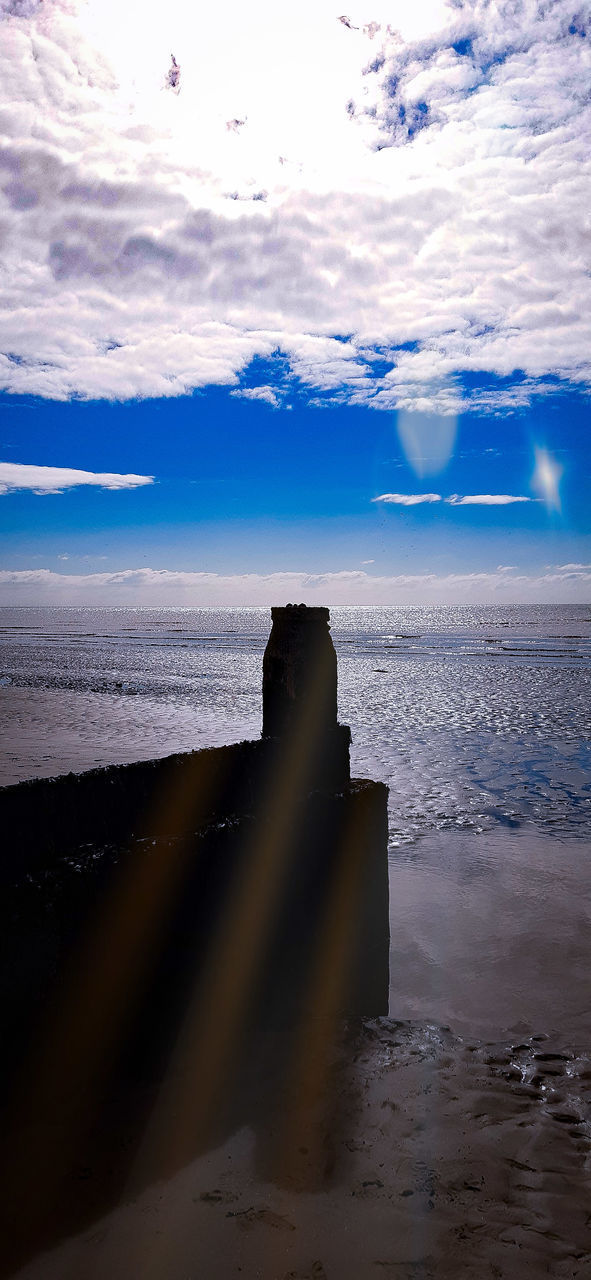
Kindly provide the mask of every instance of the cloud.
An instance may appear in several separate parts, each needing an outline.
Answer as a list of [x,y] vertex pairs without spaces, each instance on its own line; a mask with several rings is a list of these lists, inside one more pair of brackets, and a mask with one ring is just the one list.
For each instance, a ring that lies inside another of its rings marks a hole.
[[257,605],[266,607],[295,600],[335,606],[343,604],[516,603],[587,602],[591,582],[591,570],[555,571],[537,575],[509,574],[504,571],[438,575],[430,574],[372,575],[358,569],[322,573],[278,572],[267,574],[219,575],[214,573],[130,568],[122,571],[73,575],[59,574],[45,568],[0,571],[0,602],[4,604],[186,605],[196,607],[211,605]]
[[61,493],[66,489],[84,485],[97,486],[104,489],[117,490],[136,488],[154,483],[154,477],[132,474],[104,473],[96,473],[69,468],[31,465],[0,462],[0,495],[21,490],[28,490],[40,495]]
[[234,397],[260,401],[268,403],[274,408],[278,408],[281,403],[281,398],[277,391],[269,385],[254,387],[246,387],[233,390],[230,394]]
[[441,495],[435,493],[413,494],[386,493],[372,499],[372,502],[397,505],[412,506],[424,503],[434,503],[442,501]]
[[519,495],[493,494],[465,495],[461,496],[457,494],[453,494],[446,498],[445,502],[454,506],[461,505],[470,505],[503,506],[516,503],[532,502],[536,500],[527,496]]
[[[310,397],[447,415],[475,406],[495,413],[564,385],[591,382],[591,278],[586,268],[590,104],[583,11],[570,0],[535,5],[525,0],[477,0],[409,6],[401,0],[375,0],[370,24],[360,5],[345,27],[327,0],[304,0],[295,8],[229,0],[208,8],[144,0],[140,41],[135,10],[112,0],[1,0],[0,200],[3,271],[0,316],[0,385],[10,391],[59,398],[175,396],[209,384],[236,386],[255,356],[278,362]],[[162,92],[172,46],[183,62],[181,94]],[[496,387],[461,391],[463,372],[496,375]],[[226,121],[248,119],[245,129],[227,130]]]
[[434,493],[412,494],[386,493],[372,499],[371,502],[397,505],[412,506],[424,503],[436,503],[442,501],[452,506],[467,505],[502,506],[514,503],[532,502],[536,500],[526,496],[497,494],[463,495],[453,494],[443,499],[441,495]]
[[556,565],[548,565],[545,567],[549,570],[554,570],[558,572],[573,573],[580,573],[591,572],[591,563],[582,563],[573,562],[569,563]]
[[30,17],[34,15],[43,0],[0,0],[0,15],[19,17]]

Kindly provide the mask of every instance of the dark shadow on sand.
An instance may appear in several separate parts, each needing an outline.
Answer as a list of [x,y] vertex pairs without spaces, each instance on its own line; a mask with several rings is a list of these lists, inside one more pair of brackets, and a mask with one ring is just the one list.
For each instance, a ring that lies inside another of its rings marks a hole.
[[[388,993],[387,790],[379,783],[352,781],[339,791],[310,789],[317,761],[306,755],[302,776],[294,780],[294,761],[277,744],[265,741],[5,789],[1,803],[10,856],[4,865],[3,926],[4,1119],[4,1273],[91,1222],[139,1187],[171,1173],[245,1123],[259,1134],[260,1166],[277,1179],[293,1177],[299,1148],[317,1146],[317,1161],[306,1163],[308,1184],[331,1176],[330,1151],[339,1122],[338,1098],[330,1094],[331,1068],[345,1015],[386,1013]],[[309,1120],[315,1133],[301,1139]]]

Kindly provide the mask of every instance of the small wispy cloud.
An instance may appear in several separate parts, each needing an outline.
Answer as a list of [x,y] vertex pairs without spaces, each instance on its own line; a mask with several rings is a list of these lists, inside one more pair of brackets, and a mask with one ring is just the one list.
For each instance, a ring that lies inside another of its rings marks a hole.
[[549,564],[544,567],[548,570],[552,570],[560,572],[586,572],[591,571],[591,563],[571,562],[570,563],[560,564]]
[[93,486],[113,490],[131,489],[155,483],[154,477],[134,474],[98,473],[63,467],[54,467],[0,462],[0,496],[12,492],[27,490],[39,495],[56,494],[61,493],[66,489],[79,486]]
[[450,493],[448,498],[443,498],[440,493],[382,493],[376,498],[371,498],[372,502],[383,502],[395,507],[416,507],[423,502],[447,502],[449,507],[506,507],[515,502],[539,502],[540,498],[527,498],[526,494],[506,493]]
[[371,502],[407,506],[413,506],[425,503],[430,504],[443,501],[447,504],[452,506],[463,505],[504,506],[516,503],[528,503],[537,501],[537,499],[522,495],[492,494],[471,494],[465,495],[453,494],[443,498],[440,494],[432,493],[415,494],[385,493],[372,499]]
[[372,502],[408,506],[412,506],[424,503],[433,503],[442,501],[441,495],[434,493],[413,494],[385,493],[372,499]]
[[281,401],[280,397],[275,389],[268,385],[263,385],[257,387],[236,389],[230,392],[231,396],[238,398],[243,398],[268,403],[274,408],[280,407]]
[[478,505],[503,506],[516,503],[534,502],[534,499],[523,495],[491,494],[463,495],[453,494],[446,498],[445,502],[451,505]]

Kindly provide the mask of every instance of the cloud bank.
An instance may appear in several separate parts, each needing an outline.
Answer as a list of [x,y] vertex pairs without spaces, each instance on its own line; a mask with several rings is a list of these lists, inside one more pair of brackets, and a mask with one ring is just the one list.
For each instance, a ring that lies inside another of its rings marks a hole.
[[17,491],[28,490],[39,495],[45,495],[63,493],[66,489],[79,486],[97,486],[104,489],[115,490],[130,489],[153,484],[155,477],[131,474],[105,473],[96,473],[68,468],[0,462],[0,496]]
[[0,604],[154,605],[200,606],[247,605],[271,606],[296,600],[311,604],[337,605],[352,604],[388,604],[583,603],[588,600],[591,578],[590,566],[573,567],[566,565],[539,575],[522,574],[502,565],[494,572],[377,576],[358,569],[316,574],[301,572],[277,572],[269,574],[221,575],[204,572],[184,572],[146,568],[81,575],[58,574],[46,568],[0,571]]
[[[303,0],[297,7],[223,0],[213,7],[144,0],[139,39],[136,8],[107,0],[1,0],[0,223],[4,269],[0,299],[0,387],[55,398],[175,396],[213,383],[237,388],[254,357],[275,361],[310,398],[454,414],[471,403],[492,411],[525,402],[564,383],[588,386],[591,375],[591,278],[586,266],[591,113],[586,9],[572,0],[457,0],[410,6],[400,0],[375,0],[370,21],[360,5],[341,23],[328,0]],[[462,394],[459,380],[465,371],[511,379],[512,385]],[[171,46],[182,60],[182,77],[173,93],[165,89]]]

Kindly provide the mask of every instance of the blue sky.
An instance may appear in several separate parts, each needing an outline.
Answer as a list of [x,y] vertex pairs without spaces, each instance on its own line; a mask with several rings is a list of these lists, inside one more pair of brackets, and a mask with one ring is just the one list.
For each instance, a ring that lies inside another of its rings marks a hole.
[[[19,570],[42,565],[59,574],[117,571],[130,567],[220,574],[280,574],[282,570],[321,574],[353,569],[372,575],[495,573],[499,565],[542,579],[550,566],[583,565],[591,559],[589,525],[588,399],[579,393],[546,397],[535,408],[491,417],[469,414],[458,418],[450,460],[428,476],[419,476],[407,458],[397,430],[397,413],[345,407],[311,408],[295,396],[293,409],[272,409],[267,403],[234,398],[224,389],[213,389],[186,398],[126,403],[57,403],[41,399],[5,397],[0,403],[3,456],[65,469],[71,463],[88,472],[131,471],[155,477],[156,483],[119,492],[82,485],[43,495],[25,490],[6,493],[0,508],[3,530],[2,568]],[[559,486],[560,510],[547,504],[532,486],[536,447],[543,447],[563,470]],[[500,505],[448,503],[446,496],[524,496],[532,501]],[[383,494],[417,495],[439,492],[442,501],[411,504],[374,501]]]
[[[0,602],[272,603],[293,597],[330,602],[584,600],[591,582],[589,491],[590,283],[583,250],[589,104],[580,96],[586,53],[581,14],[565,0],[545,5],[425,2],[413,15],[396,3],[353,13],[345,25],[327,4],[304,4],[298,23],[260,0],[248,16],[229,1],[197,31],[192,7],[173,0],[166,17],[149,2],[142,39],[108,5],[1,0],[6,67],[0,155],[6,258],[0,325]],[[160,51],[176,38],[181,80],[170,84]],[[293,92],[302,81],[310,86],[304,103]],[[246,39],[255,65],[243,66]]]

